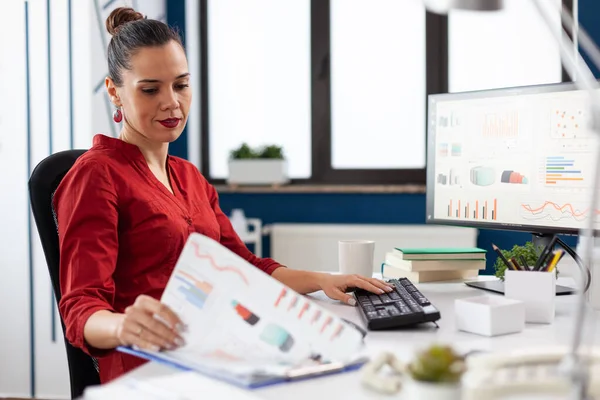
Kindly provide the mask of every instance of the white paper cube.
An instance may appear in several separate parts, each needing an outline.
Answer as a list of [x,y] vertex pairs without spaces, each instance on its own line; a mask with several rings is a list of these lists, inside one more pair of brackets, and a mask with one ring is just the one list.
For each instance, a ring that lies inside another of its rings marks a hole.
[[476,297],[455,300],[456,329],[485,336],[494,336],[520,332],[524,329],[525,323],[525,310],[524,305],[521,301],[509,299],[499,296],[480,296]]

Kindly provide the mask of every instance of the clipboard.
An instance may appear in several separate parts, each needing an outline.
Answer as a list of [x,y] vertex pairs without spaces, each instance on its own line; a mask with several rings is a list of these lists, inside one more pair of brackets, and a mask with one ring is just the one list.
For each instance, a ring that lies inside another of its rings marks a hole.
[[148,352],[140,349],[135,349],[128,347],[121,346],[116,349],[121,352],[139,357],[147,360],[161,363],[185,371],[191,371],[199,373],[212,378],[217,379],[244,389],[256,389],[273,385],[322,377],[358,370],[369,361],[368,357],[364,356],[345,363],[339,362],[327,362],[295,367],[291,367],[281,374],[258,374],[239,375],[228,373],[223,370],[217,370],[204,367],[200,365],[189,365],[167,356],[165,353]]

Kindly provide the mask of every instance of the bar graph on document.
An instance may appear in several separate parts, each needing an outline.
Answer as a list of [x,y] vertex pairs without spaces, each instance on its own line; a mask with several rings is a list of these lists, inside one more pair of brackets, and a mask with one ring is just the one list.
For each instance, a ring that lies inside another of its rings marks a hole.
[[447,216],[456,219],[479,220],[497,220],[498,212],[498,202],[496,198],[489,198],[491,199],[471,200],[467,201],[463,199],[450,199],[447,208]]
[[183,294],[186,300],[192,305],[199,309],[203,308],[205,302],[212,291],[213,287],[207,282],[200,280],[188,273],[182,270],[178,270],[174,275],[174,278],[179,282],[178,291]]
[[549,156],[545,158],[545,185],[553,187],[579,187],[586,184],[584,177],[584,172],[575,157],[555,156]]

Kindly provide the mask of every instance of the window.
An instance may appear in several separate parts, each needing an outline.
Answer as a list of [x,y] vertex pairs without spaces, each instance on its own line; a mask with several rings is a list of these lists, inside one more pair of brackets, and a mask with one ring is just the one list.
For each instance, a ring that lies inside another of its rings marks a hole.
[[330,6],[331,36],[331,168],[336,169],[384,169],[425,168],[425,115],[426,93],[425,58],[425,9],[421,0],[372,0],[367,3],[363,0],[331,0]]
[[[502,11],[485,14],[481,13],[461,11],[452,11],[449,16],[449,90],[453,92],[562,82],[562,73],[559,49],[552,34],[538,13],[533,2],[518,0],[506,0]],[[561,0],[551,0],[549,6],[556,7],[556,29],[560,29],[560,16],[558,12]]]
[[387,183],[424,182],[425,151],[426,95],[445,91],[445,69],[446,18],[427,14],[420,0],[373,0],[287,0],[202,0],[200,7],[202,74],[202,171],[216,184],[227,176],[227,161],[230,151],[244,142],[254,147],[270,143],[282,145],[288,159],[290,176],[297,181],[317,183]]
[[207,5],[208,73],[209,178],[225,178],[227,174],[227,162],[230,151],[245,142],[254,147],[273,144],[282,146],[287,157],[290,178],[309,178],[311,174],[310,27],[310,0],[210,0]]

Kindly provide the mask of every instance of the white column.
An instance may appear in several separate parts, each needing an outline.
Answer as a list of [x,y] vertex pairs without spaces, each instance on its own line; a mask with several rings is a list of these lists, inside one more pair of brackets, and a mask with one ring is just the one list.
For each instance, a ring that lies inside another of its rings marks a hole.
[[201,82],[200,77],[201,71],[200,64],[201,60],[200,47],[200,33],[199,4],[199,0],[185,0],[186,26],[185,36],[186,46],[186,50],[188,61],[188,65],[191,76],[190,80],[193,96],[191,107],[189,113],[187,128],[188,150],[188,160],[200,169],[201,165],[201,151],[200,147],[201,127]]
[[25,30],[25,2],[20,0],[2,1],[2,14],[7,16],[0,25],[0,76],[4,77],[0,81],[0,277],[0,322],[0,372],[0,397],[5,396],[13,397],[28,396],[30,392],[29,297],[29,246],[27,181],[28,177],[27,154],[27,116]]

